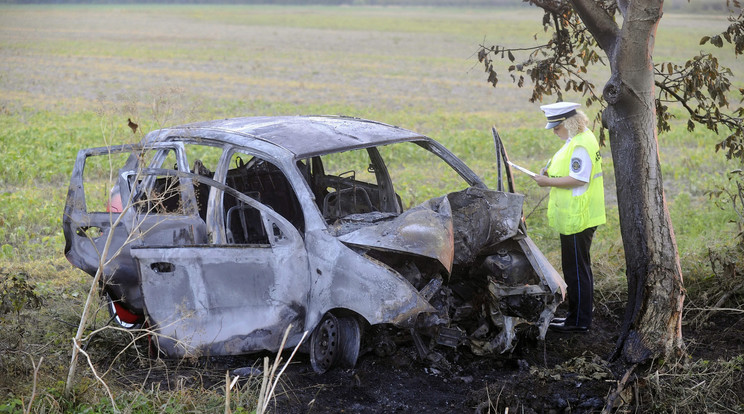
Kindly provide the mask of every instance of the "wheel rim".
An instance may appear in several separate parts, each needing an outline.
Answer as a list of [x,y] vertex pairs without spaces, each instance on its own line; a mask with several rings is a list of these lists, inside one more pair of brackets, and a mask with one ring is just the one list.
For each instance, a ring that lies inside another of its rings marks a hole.
[[311,363],[315,371],[319,373],[324,373],[334,364],[339,354],[339,328],[338,319],[333,315],[329,313],[323,317],[320,323],[314,331],[311,338]]

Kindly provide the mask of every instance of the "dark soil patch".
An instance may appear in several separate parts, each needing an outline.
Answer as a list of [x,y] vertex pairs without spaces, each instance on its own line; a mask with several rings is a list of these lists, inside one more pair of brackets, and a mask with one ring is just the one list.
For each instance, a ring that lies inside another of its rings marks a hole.
[[739,355],[744,355],[744,315],[737,313],[718,313],[711,316],[704,322],[698,323],[692,318],[687,318],[690,322],[683,321],[683,335],[688,351],[693,357],[708,360],[723,359],[727,360]]
[[322,375],[314,374],[307,357],[301,357],[284,372],[283,379],[284,390],[278,393],[273,410],[280,413],[445,413],[504,412],[508,406],[510,412],[526,413],[539,412],[592,412],[601,410],[608,392],[615,384],[615,377],[603,362],[613,350],[620,321],[618,315],[599,315],[590,333],[564,334],[549,332],[545,342],[523,339],[512,354],[484,357],[476,356],[466,349],[437,349],[445,358],[445,362],[433,363],[420,360],[412,343],[403,341],[392,356],[381,357],[372,352],[362,355],[353,370],[333,370]]
[[[615,389],[625,370],[618,366],[614,367],[606,362],[614,350],[622,319],[622,304],[618,304],[615,309],[597,313],[592,331],[584,334],[562,334],[549,332],[545,342],[523,340],[512,354],[480,358],[463,349],[443,352],[451,367],[446,369],[421,361],[411,343],[403,343],[392,357],[379,357],[373,353],[363,354],[354,370],[335,370],[322,375],[314,374],[307,358],[302,357],[284,373],[284,391],[278,394],[272,410],[276,413],[504,413],[508,407],[508,413],[592,413],[601,411],[611,390]],[[685,332],[689,355],[694,359],[727,359],[744,353],[744,317],[737,315],[715,315],[704,325],[686,327]],[[640,413],[645,407],[636,407]]]

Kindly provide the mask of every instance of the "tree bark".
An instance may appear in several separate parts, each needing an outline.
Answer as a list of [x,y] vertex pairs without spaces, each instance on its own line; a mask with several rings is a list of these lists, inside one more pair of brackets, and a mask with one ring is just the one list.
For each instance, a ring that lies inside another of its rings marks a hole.
[[593,0],[572,0],[573,6],[607,55],[612,74],[602,93],[608,106],[603,113],[603,123],[609,132],[615,172],[620,225],[626,259],[626,273],[628,285],[628,296],[623,327],[612,360],[621,356],[629,363],[643,363],[653,358],[673,356],[682,352],[681,320],[684,297],[683,281],[674,232],[665,202],[658,150],[654,86],[654,72],[652,56],[656,28],[662,15],[662,0],[629,0],[622,3],[623,24],[621,28],[608,24],[612,17],[596,7]]

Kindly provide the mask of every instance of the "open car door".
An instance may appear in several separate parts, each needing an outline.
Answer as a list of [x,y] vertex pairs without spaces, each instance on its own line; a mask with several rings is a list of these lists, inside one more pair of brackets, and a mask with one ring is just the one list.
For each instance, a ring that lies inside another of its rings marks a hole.
[[[93,276],[103,265],[102,286],[114,305],[111,310],[126,312],[132,320],[139,320],[144,313],[136,265],[129,253],[132,246],[152,243],[193,244],[206,239],[205,222],[198,214],[193,184],[187,176],[175,182],[156,176],[142,176],[140,167],[145,163],[160,165],[167,159],[176,158],[176,170],[189,171],[182,143],[173,142],[150,145],[146,147],[130,145],[84,149],[79,152],[74,166],[63,217],[63,229],[66,241],[65,254],[70,262]],[[142,195],[159,192],[157,199]]]
[[[295,346],[303,333],[310,286],[307,255],[302,237],[292,224],[271,208],[242,193],[211,179],[193,174],[177,174],[213,187],[211,192],[223,191],[238,201],[238,207],[231,207],[224,223],[215,224],[238,230],[244,234],[231,236],[223,243],[204,242],[186,246],[163,244],[132,247],[131,252],[138,265],[142,280],[142,290],[147,314],[154,330],[158,332],[157,341],[159,348],[170,356],[220,355],[241,354],[263,350],[277,351],[287,326],[292,323],[293,329],[285,346]],[[209,197],[218,200],[210,204],[209,209],[223,209],[221,197]],[[160,175],[167,170],[153,171]]]

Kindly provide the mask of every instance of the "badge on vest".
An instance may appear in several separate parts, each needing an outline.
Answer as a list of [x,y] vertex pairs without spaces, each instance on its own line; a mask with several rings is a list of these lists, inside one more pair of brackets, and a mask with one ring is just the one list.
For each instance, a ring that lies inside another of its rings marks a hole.
[[571,161],[571,170],[574,172],[578,172],[581,170],[582,164],[581,160],[578,158],[572,158]]

